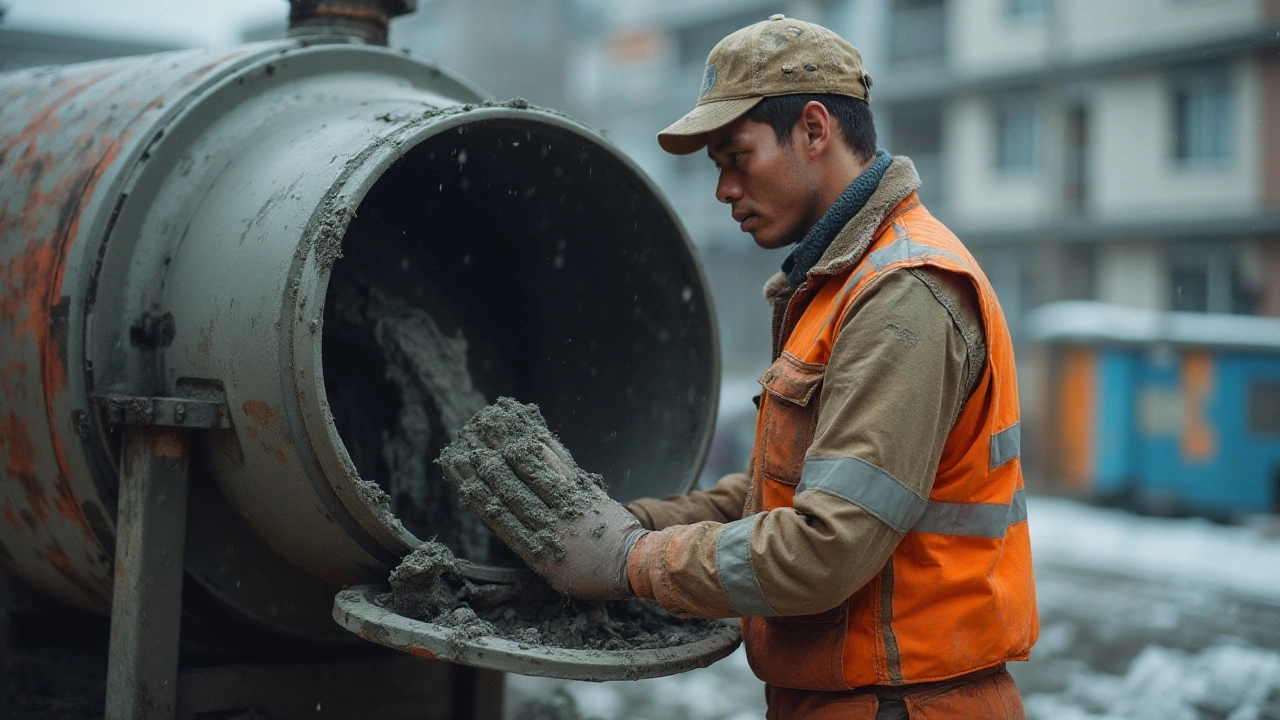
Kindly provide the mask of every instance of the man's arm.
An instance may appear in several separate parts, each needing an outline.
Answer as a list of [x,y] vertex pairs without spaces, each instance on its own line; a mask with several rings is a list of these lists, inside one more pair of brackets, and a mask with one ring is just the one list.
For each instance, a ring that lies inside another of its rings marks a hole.
[[893,493],[908,492],[922,502],[929,494],[947,436],[979,376],[985,355],[975,293],[964,278],[935,270],[895,271],[876,281],[850,309],[834,345],[821,392],[817,427],[794,505],[724,524],[707,522],[668,529],[642,537],[629,557],[628,574],[634,593],[653,598],[677,614],[710,617],[811,614],[833,608],[877,574],[916,518],[886,512],[865,489],[874,487]]
[[713,521],[719,523],[727,523],[741,518],[748,485],[747,475],[743,473],[734,473],[723,477],[712,489],[671,496],[664,499],[642,498],[627,504],[626,508],[637,517],[645,528],[651,530],[660,530],[677,525],[687,525],[702,521]]

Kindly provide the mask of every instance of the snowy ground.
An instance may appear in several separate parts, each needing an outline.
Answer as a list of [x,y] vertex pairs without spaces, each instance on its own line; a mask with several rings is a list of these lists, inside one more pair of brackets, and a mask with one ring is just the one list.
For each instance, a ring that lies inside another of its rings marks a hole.
[[[1059,499],[1035,497],[1028,499],[1041,618],[1041,637],[1030,662],[1010,665],[1025,698],[1028,715],[1035,720],[1280,720],[1280,526],[1274,516],[1227,527],[1195,519],[1148,518]],[[662,720],[743,720],[764,716],[763,690],[740,651],[711,667],[672,677],[629,683],[579,683],[513,676],[508,678],[508,718],[515,718],[525,700],[548,697],[557,687],[566,690],[586,717]]]

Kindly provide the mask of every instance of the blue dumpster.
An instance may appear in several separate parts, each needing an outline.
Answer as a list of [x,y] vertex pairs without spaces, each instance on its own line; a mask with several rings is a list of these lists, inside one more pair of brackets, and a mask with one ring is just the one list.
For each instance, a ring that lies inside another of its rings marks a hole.
[[1242,512],[1275,512],[1280,510],[1280,319],[1233,315],[1161,312],[1090,302],[1064,302],[1043,306],[1029,314],[1027,326],[1036,348],[1040,426],[1040,473],[1049,484],[1101,499],[1127,499],[1144,510],[1220,515]]

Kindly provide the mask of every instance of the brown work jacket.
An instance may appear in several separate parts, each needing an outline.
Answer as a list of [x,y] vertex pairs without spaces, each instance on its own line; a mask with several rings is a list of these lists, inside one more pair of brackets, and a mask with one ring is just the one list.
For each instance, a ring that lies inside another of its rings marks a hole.
[[[873,684],[896,685],[949,678],[1026,655],[1034,639],[1036,624],[1020,467],[1016,456],[1017,402],[1012,351],[994,293],[963,246],[918,203],[918,179],[909,161],[898,157],[865,207],[846,225],[794,296],[779,275],[765,289],[775,307],[774,365],[760,378],[764,389],[751,474],[730,476],[709,492],[632,503],[631,510],[656,532],[642,540],[630,559],[629,574],[634,590],[679,614],[712,617],[741,616],[751,664],[762,680],[783,687],[834,690]],[[1004,462],[980,467],[973,458],[999,447]],[[983,563],[1000,571],[981,579]],[[997,616],[1013,621],[1006,632]],[[919,615],[925,605],[939,612]]]

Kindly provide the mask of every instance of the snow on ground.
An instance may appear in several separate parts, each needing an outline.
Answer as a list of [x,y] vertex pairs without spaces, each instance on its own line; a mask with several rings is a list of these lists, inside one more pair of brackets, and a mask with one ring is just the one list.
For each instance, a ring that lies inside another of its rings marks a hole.
[[[1151,518],[1061,499],[1028,497],[1042,634],[1030,662],[1011,664],[1031,720],[1280,720],[1280,540],[1275,517],[1259,518],[1236,525],[1221,525],[1198,519]],[[575,700],[584,717],[608,720],[745,720],[764,718],[763,686],[751,673],[741,650],[710,667],[676,676],[643,681],[593,684],[508,676],[508,718],[514,718],[524,700],[547,697],[561,687]]]
[[1225,590],[1280,602],[1280,540],[1273,520],[1261,518],[1238,525],[1224,525],[1197,518],[1162,518],[1137,516],[1127,511],[1095,507],[1064,499],[1029,496],[1028,513],[1035,563],[1046,562],[1153,579],[1192,579]]
[[1208,717],[1232,720],[1256,720],[1280,718],[1280,653],[1228,641],[1213,645],[1195,654],[1156,645],[1147,646],[1131,663],[1122,677],[1081,667],[1068,678],[1066,690],[1059,693],[1024,693],[1027,715],[1034,720],[1195,720]]

